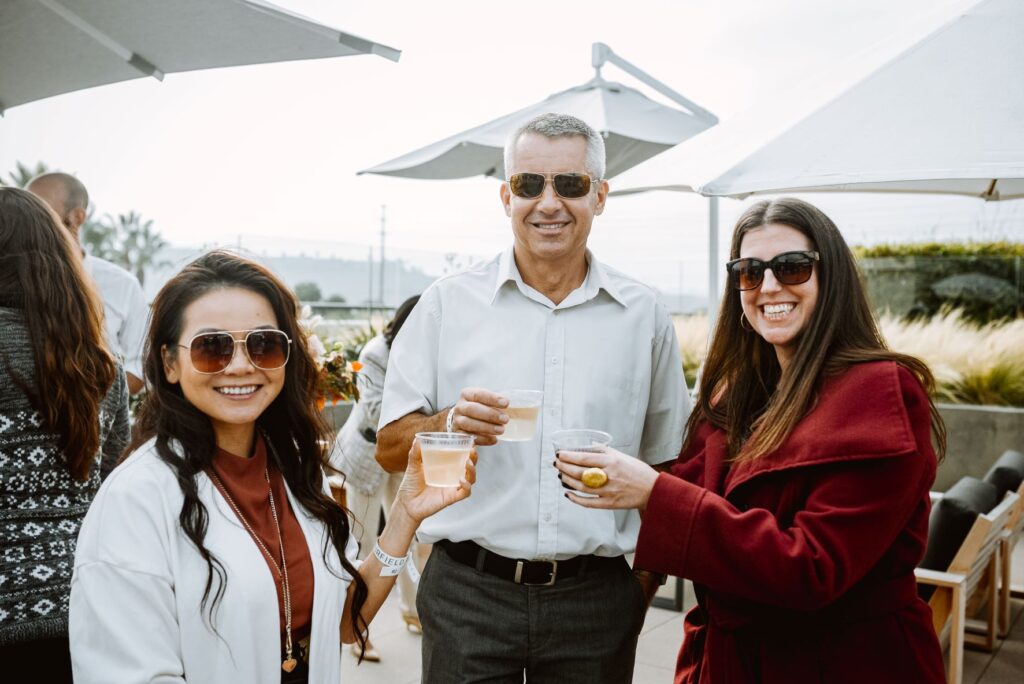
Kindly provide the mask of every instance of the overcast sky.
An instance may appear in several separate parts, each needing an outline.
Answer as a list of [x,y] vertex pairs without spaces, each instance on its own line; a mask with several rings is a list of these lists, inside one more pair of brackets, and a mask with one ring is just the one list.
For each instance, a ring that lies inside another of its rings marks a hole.
[[[194,246],[239,240],[256,251],[317,253],[365,259],[368,247],[379,245],[380,206],[387,204],[388,253],[415,256],[418,250],[490,256],[508,243],[510,234],[494,180],[426,181],[355,175],[357,171],[522,107],[591,78],[590,43],[602,40],[620,55],[724,119],[749,107],[770,106],[773,90],[823,71],[865,46],[913,24],[916,16],[948,0],[635,0],[572,2],[553,0],[467,0],[348,2],[329,0],[281,0],[277,3],[332,26],[403,50],[399,64],[368,56],[169,75],[162,83],[146,79],[92,89],[13,108],[0,121],[0,171],[40,160],[81,177],[101,214],[139,210],[173,245]],[[706,283],[706,200],[669,192],[612,199],[590,242],[599,256],[666,289],[700,292]],[[989,206],[966,198],[833,196],[811,198],[832,214],[852,242],[874,242],[893,237],[1023,237],[1021,202]],[[745,203],[722,200],[723,240]],[[611,65],[603,75],[659,97]]]

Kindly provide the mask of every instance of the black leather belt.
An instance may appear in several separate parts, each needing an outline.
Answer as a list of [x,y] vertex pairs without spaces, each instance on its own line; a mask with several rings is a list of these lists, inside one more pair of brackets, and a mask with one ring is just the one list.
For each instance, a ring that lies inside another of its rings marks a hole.
[[511,559],[489,551],[472,541],[452,542],[448,540],[440,540],[436,545],[442,548],[453,560],[476,569],[487,574],[527,586],[549,586],[560,580],[571,578],[589,571],[613,568],[626,562],[622,556],[610,557],[591,555],[583,555],[560,561],[540,561],[521,559]]

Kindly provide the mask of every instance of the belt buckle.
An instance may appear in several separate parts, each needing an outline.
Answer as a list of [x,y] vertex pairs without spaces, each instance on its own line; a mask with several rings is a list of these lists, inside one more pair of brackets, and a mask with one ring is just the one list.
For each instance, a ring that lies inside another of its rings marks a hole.
[[[514,583],[526,586],[551,586],[555,583],[557,575],[558,561],[531,561],[517,560],[514,578]],[[549,580],[545,582],[527,582],[522,580],[522,575],[526,562],[540,562],[549,563],[551,567]]]

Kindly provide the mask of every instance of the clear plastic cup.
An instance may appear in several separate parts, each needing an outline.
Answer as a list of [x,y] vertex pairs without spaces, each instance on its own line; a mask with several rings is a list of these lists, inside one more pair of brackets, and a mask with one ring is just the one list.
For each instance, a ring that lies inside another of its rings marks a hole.
[[505,426],[503,434],[497,436],[498,441],[519,442],[524,442],[532,440],[535,434],[537,421],[541,410],[543,399],[543,392],[534,390],[504,390],[498,393],[509,400],[509,406],[505,411],[509,417],[509,421]]
[[[552,439],[555,453],[562,451],[571,451],[591,453],[599,453],[609,446],[613,438],[611,434],[602,431],[586,429],[567,429],[553,432]],[[598,495],[575,491],[575,495],[585,498],[593,498]]]
[[611,434],[599,430],[583,429],[556,430],[552,435],[552,440],[555,452],[566,451],[573,451],[595,453],[603,451],[605,447],[609,446],[613,438]]
[[451,488],[458,487],[466,472],[466,465],[473,447],[474,436],[462,433],[432,432],[416,433],[422,456],[424,479],[428,486]]

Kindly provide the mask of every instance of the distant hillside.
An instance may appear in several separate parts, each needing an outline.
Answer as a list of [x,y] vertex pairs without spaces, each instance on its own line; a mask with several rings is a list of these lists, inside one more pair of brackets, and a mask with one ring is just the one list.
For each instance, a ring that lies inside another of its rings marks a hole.
[[[363,304],[368,300],[371,283],[370,265],[365,261],[295,256],[273,257],[247,254],[252,258],[267,266],[291,286],[304,282],[316,282],[325,298],[335,295],[342,295],[349,304]],[[389,306],[396,306],[410,296],[421,293],[436,277],[402,261],[386,261],[384,303]],[[147,271],[145,285],[147,299],[151,300],[166,281],[204,250],[183,248],[167,248],[158,257],[157,262],[166,261],[167,265]],[[372,276],[373,299],[379,301],[379,262],[374,262]]]
[[[369,296],[371,273],[367,261],[297,256],[270,257],[248,254],[253,258],[269,267],[290,286],[305,282],[316,282],[325,299],[334,295],[342,295],[348,304],[358,305],[365,304]],[[385,305],[394,307],[409,297],[420,293],[441,274],[431,274],[402,260],[386,262]],[[202,249],[166,248],[156,261],[167,261],[168,265],[148,270],[145,281],[146,297],[151,301],[166,280],[201,253]],[[687,294],[666,293],[658,291],[658,296],[672,314],[692,313],[706,309],[706,297]],[[374,301],[379,300],[379,261],[372,264],[372,286]]]
[[675,314],[690,314],[707,310],[707,297],[687,294],[682,294],[666,293],[658,291],[658,297],[663,304],[667,307],[670,313]]

